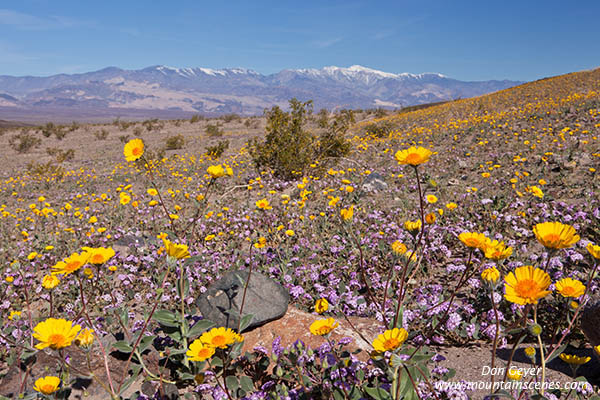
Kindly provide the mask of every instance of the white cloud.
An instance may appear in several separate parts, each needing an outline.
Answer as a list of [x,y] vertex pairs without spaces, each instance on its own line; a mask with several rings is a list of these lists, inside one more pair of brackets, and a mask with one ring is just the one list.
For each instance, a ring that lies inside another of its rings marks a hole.
[[0,25],[12,26],[17,29],[24,30],[43,30],[74,27],[84,25],[90,26],[89,22],[85,23],[68,17],[60,16],[54,16],[40,17],[8,9],[0,9]]
[[344,37],[338,37],[334,38],[324,39],[314,41],[311,43],[314,47],[321,48],[327,48],[332,46],[342,41]]

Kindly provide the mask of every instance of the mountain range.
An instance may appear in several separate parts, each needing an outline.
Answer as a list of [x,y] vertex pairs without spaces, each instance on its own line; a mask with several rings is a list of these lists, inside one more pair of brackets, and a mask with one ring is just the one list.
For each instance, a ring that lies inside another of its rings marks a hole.
[[295,97],[302,101],[313,100],[315,109],[358,108],[400,108],[412,105],[476,96],[518,85],[523,82],[503,80],[469,82],[456,80],[437,73],[412,74],[384,72],[356,65],[346,68],[332,66],[319,69],[286,69],[274,74],[265,75],[243,68],[220,69],[198,68],[176,68],[160,65],[137,70],[127,70],[111,67],[92,72],[77,74],[61,74],[44,77],[0,75],[0,118],[26,121],[49,120],[99,120],[116,117],[131,118],[184,118],[196,114],[211,116],[227,113],[236,113],[242,115],[257,115],[274,105],[286,107],[289,99]]

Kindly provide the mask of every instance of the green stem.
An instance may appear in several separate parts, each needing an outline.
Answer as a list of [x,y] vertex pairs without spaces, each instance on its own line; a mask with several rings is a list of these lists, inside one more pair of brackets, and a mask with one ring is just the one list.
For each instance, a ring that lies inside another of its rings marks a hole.
[[[541,394],[543,397],[544,393],[544,384],[545,380],[546,364],[545,366],[546,361],[544,357],[544,351],[543,344],[541,338],[541,333],[535,336],[537,336],[538,343],[540,350],[540,355],[542,371],[541,382]],[[537,325],[537,304],[533,309],[534,320],[534,324]]]

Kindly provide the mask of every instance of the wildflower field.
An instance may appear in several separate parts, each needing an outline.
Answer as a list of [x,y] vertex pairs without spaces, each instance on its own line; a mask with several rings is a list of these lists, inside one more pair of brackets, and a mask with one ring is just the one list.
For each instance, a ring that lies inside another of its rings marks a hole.
[[[600,247],[600,69],[541,80],[479,98],[460,100],[354,123],[345,136],[351,145],[348,156],[315,160],[289,181],[254,166],[248,146],[240,139],[219,158],[188,147],[157,158],[156,132],[147,132],[134,139],[103,142],[90,152],[74,132],[66,139],[76,146],[80,157],[56,167],[26,169],[6,143],[11,132],[0,135],[2,158],[11,159],[0,180],[0,255],[2,270],[0,352],[1,394],[10,398],[146,398],[225,399],[480,399],[493,393],[499,398],[532,399],[599,399],[600,385],[600,338],[593,321],[600,321],[599,285]],[[290,290],[290,306],[312,318],[304,328],[314,340],[282,344],[281,340],[249,347],[245,335],[252,316],[240,311],[238,327],[219,327],[200,314],[195,299],[226,272],[238,269],[265,274]],[[503,372],[465,376],[467,365],[448,363],[443,354],[451,349],[479,371],[497,369]],[[335,336],[342,324],[356,330],[352,337]],[[371,325],[376,335],[351,323],[359,318]],[[377,124],[394,127],[384,133],[370,131]],[[468,358],[475,344],[481,350],[476,357]],[[467,378],[485,383],[468,388]],[[582,332],[584,314],[592,328]]]

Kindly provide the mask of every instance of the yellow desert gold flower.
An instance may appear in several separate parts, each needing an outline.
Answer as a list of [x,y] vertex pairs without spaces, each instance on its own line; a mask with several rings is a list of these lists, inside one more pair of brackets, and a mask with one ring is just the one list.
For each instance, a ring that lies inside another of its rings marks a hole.
[[404,225],[405,229],[410,232],[413,233],[418,232],[421,228],[422,224],[421,220],[412,221],[408,220],[404,223]]
[[346,209],[346,208],[340,210],[340,214],[342,218],[344,221],[348,221],[352,220],[354,212],[354,207],[353,205]]
[[561,222],[546,222],[537,224],[533,229],[533,232],[540,243],[548,248],[555,249],[560,249],[569,248],[578,241],[579,241],[580,237],[572,226],[560,223]]
[[570,355],[565,353],[561,353],[559,356],[563,361],[571,365],[578,365],[576,366],[582,365],[590,361],[591,357],[587,356],[579,357],[581,356],[574,355]]
[[594,243],[589,243],[586,247],[586,248],[588,251],[594,258],[599,259],[600,259],[600,246],[596,245],[592,244]]
[[532,358],[534,357],[536,353],[536,349],[534,347],[530,346],[527,346],[524,351],[527,357]]
[[530,266],[522,266],[507,275],[505,279],[505,293],[504,297],[509,301],[520,305],[533,304],[537,304],[538,300],[550,293],[547,289],[551,282],[549,275],[541,269]]
[[535,186],[532,186],[528,188],[530,193],[534,196],[540,198],[541,200],[544,196],[544,194],[543,192],[539,187]]
[[88,263],[96,265],[100,265],[106,262],[115,255],[115,251],[111,247],[107,248],[101,247],[97,248],[83,247],[82,249],[90,254],[88,261]]
[[506,258],[512,255],[513,250],[512,247],[506,247],[504,242],[499,242],[496,240],[488,240],[485,244],[484,249],[485,257],[493,260],[498,261]]
[[215,352],[215,348],[207,345],[203,343],[200,339],[195,339],[190,345],[188,350],[186,354],[190,361],[202,362],[212,357]]
[[585,292],[586,288],[580,280],[575,280],[571,278],[564,278],[558,281],[557,281],[555,285],[557,290],[563,297],[568,298],[570,297],[575,298],[582,296]]
[[94,330],[87,328],[83,328],[75,340],[75,344],[80,347],[89,348],[92,344],[93,343],[95,338],[94,334]]
[[255,204],[258,209],[267,210],[269,210],[273,208],[271,207],[269,201],[265,198],[258,200]]
[[521,379],[523,375],[523,371],[520,369],[514,368],[514,367],[509,369],[507,374],[508,378],[514,381],[520,380]]
[[328,334],[339,325],[333,318],[323,319],[317,320],[312,323],[309,328],[311,333],[315,335],[323,336]]
[[438,198],[434,195],[431,194],[426,196],[427,202],[431,204],[435,204],[438,200]]
[[425,216],[425,222],[430,225],[436,222],[436,217],[434,213],[430,213]]
[[60,384],[60,378],[53,376],[45,376],[45,377],[37,379],[34,384],[33,389],[36,391],[41,393],[45,395],[49,395],[57,391]]
[[212,165],[207,168],[207,173],[212,177],[210,178],[216,179],[222,177],[226,174],[226,172],[222,165],[218,164],[220,165]]
[[60,282],[58,278],[54,275],[45,275],[42,281],[42,285],[45,289],[50,290],[56,287],[59,283]]
[[482,279],[487,282],[494,283],[498,281],[500,277],[500,273],[496,267],[492,267],[484,270],[481,274]]
[[315,304],[314,308],[317,313],[321,314],[328,310],[329,306],[327,299],[323,298],[319,298],[315,303]]
[[406,330],[402,328],[395,328],[391,330],[387,330],[382,334],[381,334],[373,341],[372,345],[375,351],[382,353],[386,351],[393,351],[397,349],[405,342],[408,337],[408,334]]
[[119,196],[120,200],[119,200],[121,205],[126,205],[131,201],[131,197],[126,193],[125,192],[121,192]]
[[407,246],[401,242],[399,241],[394,241],[391,246],[393,253],[397,255],[401,255],[405,254],[407,250]]
[[78,270],[88,262],[89,256],[88,252],[84,251],[80,253],[74,253],[62,261],[51,267],[53,269],[52,274],[55,275],[68,275]]
[[399,164],[416,166],[424,163],[428,161],[432,153],[431,151],[425,148],[413,146],[405,150],[397,151],[395,154],[395,158]]
[[451,202],[446,204],[446,208],[450,209],[448,210],[453,210],[457,208],[457,204],[453,202]]
[[484,234],[475,232],[464,232],[459,235],[459,240],[468,247],[471,248],[484,249],[487,241],[488,240]]
[[149,188],[148,190],[147,188],[147,194],[151,196],[156,196],[158,195],[158,191],[157,190],[153,188]]
[[266,242],[267,242],[265,237],[260,237],[256,243],[254,243],[254,247],[258,249],[264,248],[266,246]]
[[233,344],[239,341],[240,336],[234,332],[231,328],[219,327],[217,328],[213,328],[209,331],[202,334],[199,340],[207,346],[215,348],[219,348],[224,349],[228,346]]
[[70,346],[77,335],[81,328],[79,324],[73,326],[73,322],[62,319],[49,318],[44,321],[37,324],[34,329],[33,337],[41,342],[34,346],[39,350],[49,347],[55,350]]
[[289,229],[284,232],[286,236],[291,237],[295,235],[295,232],[293,230]]
[[178,259],[189,258],[190,254],[188,250],[188,246],[183,244],[174,243],[165,238],[162,239],[166,251],[168,256]]
[[144,144],[142,140],[138,138],[129,141],[124,147],[124,155],[127,161],[134,161],[138,159],[143,155],[144,151]]

